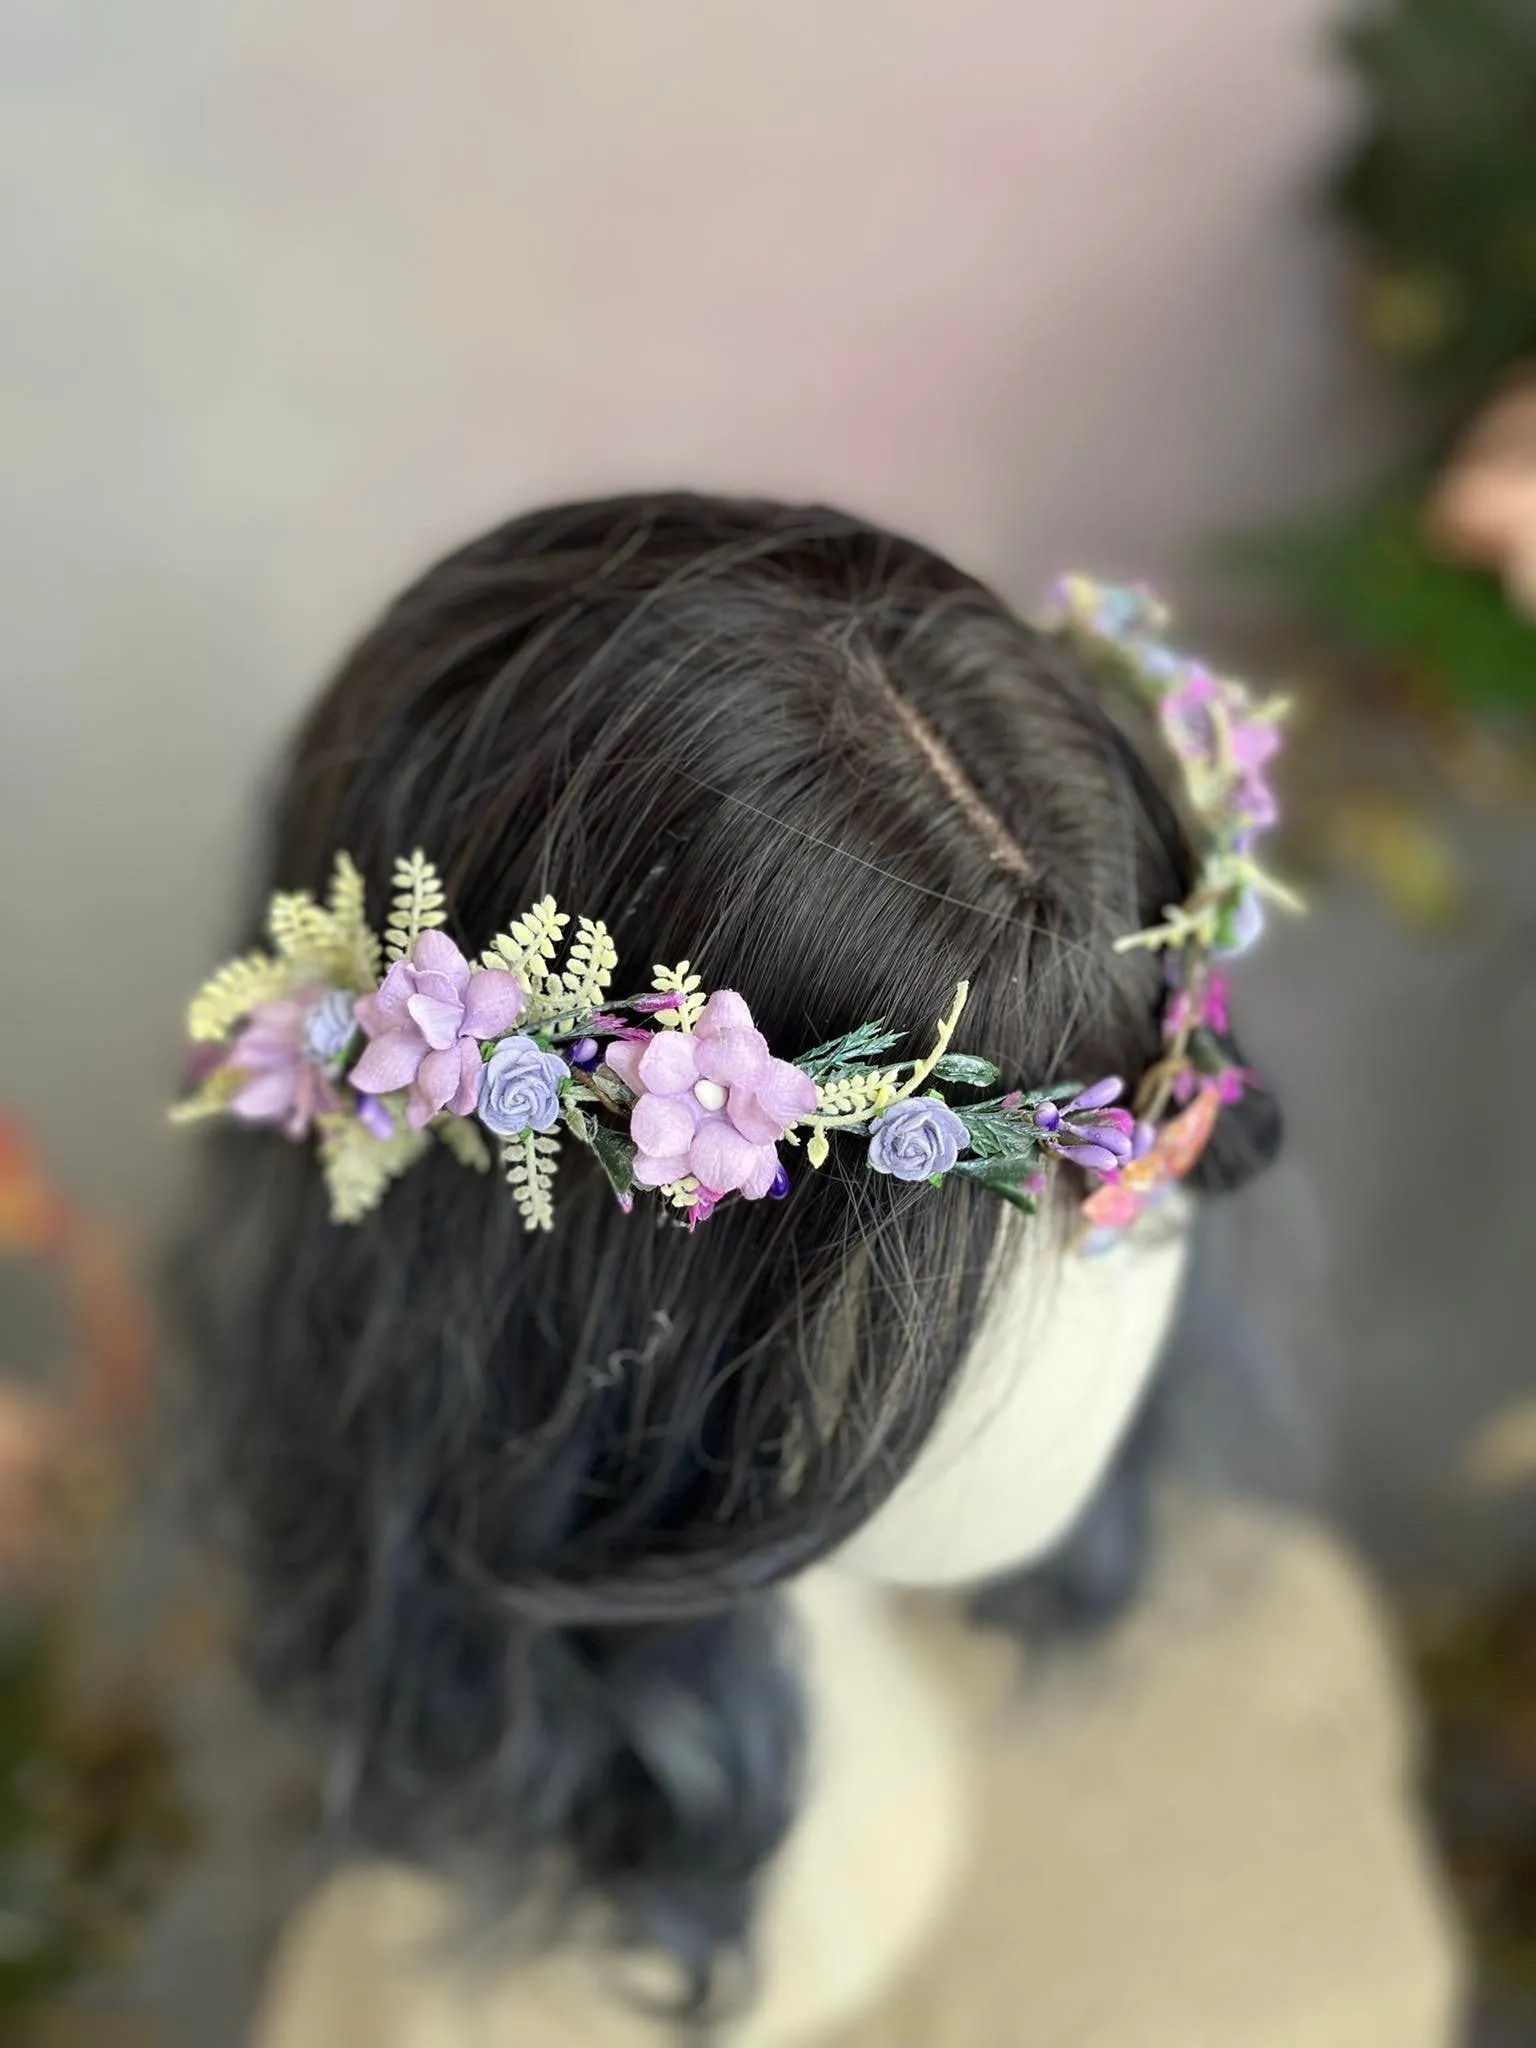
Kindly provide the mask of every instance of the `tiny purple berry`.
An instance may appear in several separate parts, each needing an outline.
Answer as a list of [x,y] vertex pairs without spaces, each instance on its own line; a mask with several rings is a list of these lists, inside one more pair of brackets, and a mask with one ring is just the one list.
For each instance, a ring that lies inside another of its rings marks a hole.
[[784,1200],[790,1191],[790,1177],[787,1169],[781,1162],[768,1192],[770,1197],[775,1200]]
[[571,1047],[567,1055],[570,1065],[587,1072],[592,1071],[598,1063],[601,1049],[596,1039],[589,1036],[580,1039]]

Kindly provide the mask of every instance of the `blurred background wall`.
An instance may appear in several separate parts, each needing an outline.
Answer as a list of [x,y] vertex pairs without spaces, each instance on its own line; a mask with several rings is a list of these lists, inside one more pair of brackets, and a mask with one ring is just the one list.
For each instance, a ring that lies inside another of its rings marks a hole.
[[118,1208],[152,1213],[173,1171],[158,1109],[177,1072],[179,1001],[222,941],[256,778],[331,659],[396,583],[461,536],[540,497],[667,481],[837,498],[931,538],[1026,598],[1054,566],[1076,560],[1188,578],[1212,529],[1319,490],[1361,437],[1351,380],[1332,341],[1330,258],[1297,202],[1342,113],[1318,49],[1327,0],[1071,0],[644,0],[352,0],[10,0],[0,17],[0,155],[5,195],[3,598],[9,650],[0,729],[0,845],[9,879],[1,1054],[61,1172]]
[[[5,870],[0,1070],[67,1185],[149,1235],[166,1212],[179,1156],[160,1114],[179,1072],[181,1002],[225,942],[258,785],[281,737],[347,640],[402,579],[470,531],[547,496],[669,482],[837,499],[934,540],[1026,602],[1067,562],[1159,577],[1202,622],[1225,616],[1211,538],[1333,493],[1378,460],[1392,422],[1344,343],[1342,265],[1308,202],[1352,114],[1326,48],[1334,0],[437,0],[9,0],[0,15],[0,137],[8,316],[0,326],[0,577],[9,644],[0,718],[0,854]],[[1267,1199],[1282,1213],[1231,1265],[1261,1311],[1256,1360],[1288,1344],[1342,1459],[1336,1494],[1382,1553],[1420,1564],[1468,1542],[1443,1514],[1446,1461],[1529,1369],[1521,1301],[1528,1146],[1499,1090],[1523,1075],[1521,1011],[1477,1009],[1487,947],[1428,953],[1347,894],[1248,969],[1249,1039],[1288,1089],[1295,1162]],[[1479,1062],[1491,1123],[1449,1170],[1417,1168],[1418,1107],[1461,1057]]]

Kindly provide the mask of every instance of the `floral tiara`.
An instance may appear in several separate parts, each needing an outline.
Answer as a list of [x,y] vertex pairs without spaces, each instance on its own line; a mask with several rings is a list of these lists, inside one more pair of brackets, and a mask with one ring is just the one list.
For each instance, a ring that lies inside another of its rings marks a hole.
[[269,948],[228,963],[191,1003],[187,1027],[201,1055],[194,1091],[171,1112],[178,1121],[218,1115],[278,1127],[294,1141],[315,1132],[335,1222],[358,1222],[435,1141],[482,1174],[499,1160],[527,1229],[552,1229],[556,1165],[564,1137],[591,1150],[626,1211],[638,1190],[655,1191],[676,1219],[696,1227],[726,1198],[783,1198],[791,1185],[781,1145],[821,1168],[836,1134],[863,1140],[868,1169],[907,1182],[971,1181],[1033,1214],[1057,1165],[1074,1164],[1091,1178],[1084,1218],[1095,1239],[1123,1228],[1199,1160],[1222,1106],[1240,1099],[1249,1077],[1225,1053],[1227,996],[1219,960],[1252,944],[1268,899],[1296,902],[1255,863],[1254,842],[1279,816],[1266,778],[1283,710],[1163,643],[1166,617],[1149,592],[1068,578],[1059,587],[1053,625],[1148,699],[1179,762],[1202,845],[1195,889],[1158,924],[1116,943],[1164,952],[1168,979],[1161,1054],[1128,1108],[1117,1076],[950,1102],[944,1090],[989,1091],[1003,1078],[992,1060],[951,1049],[969,991],[963,982],[922,1057],[894,1057],[902,1036],[876,1020],[788,1061],[774,1056],[740,993],[706,989],[689,961],[656,969],[647,990],[615,997],[616,946],[602,921],[568,915],[546,896],[471,962],[446,933],[446,897],[436,869],[420,850],[396,863],[393,902],[382,938],[368,925],[363,877],[347,852],[338,853],[325,902],[304,891],[275,894],[268,915]]

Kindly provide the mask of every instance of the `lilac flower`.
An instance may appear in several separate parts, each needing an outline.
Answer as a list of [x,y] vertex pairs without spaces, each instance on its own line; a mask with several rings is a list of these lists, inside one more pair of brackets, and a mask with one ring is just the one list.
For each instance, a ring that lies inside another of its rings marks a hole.
[[325,1068],[308,1054],[306,1037],[308,1023],[317,1006],[317,991],[310,991],[259,1005],[230,1048],[227,1066],[250,1077],[229,1104],[233,1114],[249,1122],[278,1124],[290,1139],[302,1139],[316,1116],[338,1112],[341,1105]]
[[560,1088],[571,1072],[564,1059],[541,1049],[533,1039],[518,1035],[502,1041],[481,1070],[478,1104],[479,1120],[498,1137],[513,1138],[530,1131],[549,1131],[560,1118]]
[[969,1136],[960,1118],[946,1104],[931,1098],[913,1098],[893,1104],[871,1123],[868,1159],[872,1170],[911,1182],[947,1173],[955,1164],[960,1151],[969,1147]]
[[725,1194],[738,1190],[750,1200],[770,1195],[779,1172],[777,1144],[791,1124],[815,1111],[818,1092],[809,1077],[788,1063],[772,1057],[745,1001],[732,991],[712,994],[694,1032],[662,1031],[609,1044],[604,1062],[636,1096],[629,1132],[637,1148],[634,1177],[641,1186],[660,1186],[691,1177],[697,1180],[710,1206]]
[[383,1142],[394,1136],[394,1124],[387,1107],[379,1098],[359,1091],[356,1096],[358,1121],[376,1138]]
[[1120,1077],[1107,1077],[1079,1093],[1064,1105],[1044,1101],[1035,1108],[1033,1119],[1043,1147],[1065,1161],[1099,1172],[1114,1172],[1134,1155],[1134,1120],[1128,1111],[1112,1106],[1124,1089]]
[[311,1010],[305,1020],[303,1034],[305,1049],[309,1057],[322,1064],[329,1064],[345,1052],[357,1030],[353,997],[344,991],[332,990]]
[[478,1105],[481,1065],[479,1040],[497,1038],[510,1029],[524,1006],[524,993],[515,976],[503,969],[473,970],[457,946],[440,931],[426,931],[418,937],[410,961],[395,962],[378,991],[355,1005],[355,1017],[371,1041],[349,1076],[361,1092],[379,1095],[410,1088],[407,1123],[419,1130],[446,1106],[455,1115],[470,1115]]

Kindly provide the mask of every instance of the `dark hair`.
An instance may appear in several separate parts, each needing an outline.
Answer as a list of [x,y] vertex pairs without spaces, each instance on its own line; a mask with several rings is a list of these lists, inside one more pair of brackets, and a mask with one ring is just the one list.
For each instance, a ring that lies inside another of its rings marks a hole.
[[[983,1314],[1003,1205],[969,1188],[911,1189],[838,1154],[779,1203],[729,1204],[695,1234],[617,1207],[589,1157],[567,1146],[553,1235],[526,1238],[507,1191],[435,1149],[360,1227],[333,1228],[310,1149],[233,1131],[216,1140],[186,1284],[217,1494],[251,1592],[251,1655],[262,1682],[326,1731],[337,1826],[348,1844],[458,1864],[597,1906],[613,1941],[661,1948],[681,1961],[694,2014],[746,1953],[756,1884],[793,1815],[800,1740],[796,1682],[773,1588],[833,1548],[887,1495],[931,1430]],[[1111,944],[1188,894],[1193,866],[1167,763],[1147,729],[1131,729],[1070,651],[929,550],[836,512],[666,494],[560,507],[515,521],[456,552],[408,590],[350,655],[297,740],[277,806],[268,887],[320,887],[337,848],[356,856],[379,914],[395,857],[420,845],[443,870],[456,938],[473,951],[544,891],[607,921],[631,967],[690,957],[712,984],[739,988],[784,1058],[876,1016],[925,1039],[962,976],[974,989],[960,1039],[1022,1083],[1143,1071],[1157,1053],[1161,967]],[[1239,1179],[1273,1143],[1257,1098],[1224,1118],[1202,1173],[1210,1185]]]

